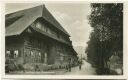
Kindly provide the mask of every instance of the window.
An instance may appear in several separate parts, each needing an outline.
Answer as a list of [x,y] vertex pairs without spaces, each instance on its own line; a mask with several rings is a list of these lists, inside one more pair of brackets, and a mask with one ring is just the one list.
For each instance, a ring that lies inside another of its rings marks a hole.
[[38,57],[38,62],[42,61],[41,60],[41,53],[39,51],[38,55],[37,59]]
[[19,53],[18,54],[18,50],[15,50],[14,53],[14,58],[17,58]]
[[48,30],[48,28],[44,26],[43,31],[47,32]]
[[41,29],[41,25],[42,26],[40,22],[37,22],[36,25],[37,28]]
[[39,57],[41,57],[41,53],[39,51]]
[[42,26],[41,30],[43,30],[44,32],[45,26],[43,23]]
[[51,31],[51,29],[49,27],[47,32],[50,34],[52,34]]
[[31,57],[33,57],[34,53],[33,55],[33,51],[31,51],[30,55],[31,53]]
[[6,51],[6,57],[9,57],[11,52],[10,51]]
[[7,50],[6,53],[6,57],[8,57],[12,59],[16,58],[20,56],[19,54],[19,50]]

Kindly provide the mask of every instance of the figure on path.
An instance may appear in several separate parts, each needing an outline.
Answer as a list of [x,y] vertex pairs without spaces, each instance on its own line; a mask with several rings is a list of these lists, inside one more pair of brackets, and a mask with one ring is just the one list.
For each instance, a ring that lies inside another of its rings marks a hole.
[[71,58],[69,58],[69,65],[68,63],[69,72],[71,72]]
[[79,60],[79,70],[81,70],[82,62],[82,60]]

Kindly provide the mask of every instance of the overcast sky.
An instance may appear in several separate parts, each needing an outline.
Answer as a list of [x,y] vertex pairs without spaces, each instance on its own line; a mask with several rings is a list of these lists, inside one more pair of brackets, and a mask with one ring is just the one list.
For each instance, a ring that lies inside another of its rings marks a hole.
[[[89,36],[91,29],[90,24],[89,26],[87,17],[90,13],[91,9],[90,10],[90,5],[86,3],[45,3],[46,8],[51,12],[51,13],[58,21],[62,26],[62,27],[66,29],[66,30],[70,35],[71,36],[70,39],[72,40],[73,44],[73,45],[77,52],[78,51],[82,51],[78,54],[82,53],[83,55],[85,51],[85,47],[87,46],[86,42],[89,40]],[[22,3],[16,4],[12,3],[10,4],[6,4],[6,14],[21,10],[28,8],[34,7],[40,5],[42,5],[42,3],[31,3],[27,4],[29,3],[22,4],[24,3],[20,4]],[[76,48],[79,46],[80,46],[84,47],[80,50],[77,50]]]

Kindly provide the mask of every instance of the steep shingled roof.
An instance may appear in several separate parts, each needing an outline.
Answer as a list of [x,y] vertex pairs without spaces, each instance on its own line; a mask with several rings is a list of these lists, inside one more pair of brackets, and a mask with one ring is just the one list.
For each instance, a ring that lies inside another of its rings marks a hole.
[[64,33],[69,36],[68,32],[62,27],[59,23],[52,15],[47,9],[44,5],[40,5],[42,6],[39,6],[23,10],[19,11],[9,14],[8,13],[5,17],[6,27],[5,25],[6,29],[6,36],[19,35],[30,25],[34,22],[37,18],[42,17],[47,21],[53,25],[54,27],[58,29]]

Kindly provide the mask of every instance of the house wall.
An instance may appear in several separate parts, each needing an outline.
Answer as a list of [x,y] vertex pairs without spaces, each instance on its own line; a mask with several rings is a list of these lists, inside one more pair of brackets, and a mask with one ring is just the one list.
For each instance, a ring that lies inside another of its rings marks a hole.
[[71,64],[73,64],[77,63],[77,56],[75,55],[71,55],[74,54],[70,49],[72,48],[68,48],[70,47],[66,45],[58,42],[54,42],[52,45],[52,48],[50,48],[51,50],[50,55],[51,53],[51,58],[49,55],[50,59],[47,59],[55,62],[52,62],[56,65],[62,65],[60,66],[67,65],[69,63],[69,59],[71,59]]
[[[48,64],[55,64],[62,63],[60,59],[62,59],[65,55],[65,54],[68,55],[71,53],[67,46],[69,46],[61,43],[61,42],[54,41],[56,40],[49,39],[47,40],[47,44],[48,48],[47,46],[48,50],[47,52],[48,56]],[[36,27],[41,30],[51,35],[52,36],[53,36],[64,42],[72,44],[71,43],[71,42],[69,38],[70,37],[68,37],[63,33],[62,33],[56,29],[54,28],[55,27],[49,24],[43,20],[42,19],[38,19],[31,25],[35,27]],[[64,56],[60,55],[63,54]],[[49,44],[51,45],[48,45]]]
[[[10,37],[6,37],[6,39],[5,43],[6,41],[5,45],[6,45],[5,49],[6,49],[5,53],[6,61],[7,63],[11,61],[12,61],[17,64],[23,64],[24,60],[22,56],[23,56],[23,50],[24,52],[23,47],[23,38],[22,38],[19,36],[12,36]],[[18,54],[17,55],[17,53],[18,53]]]
[[47,43],[46,45],[45,40],[42,39],[33,35],[31,35],[27,33],[27,34],[24,35],[24,49],[25,63],[45,63],[43,62],[47,59],[44,59],[46,55],[44,54],[46,54],[48,50],[47,47]]
[[[63,43],[51,38],[44,35],[38,32],[33,31],[31,27],[30,29],[31,26],[29,26],[19,37],[15,36],[15,37],[10,36],[12,37],[6,39],[6,51],[9,50],[19,50],[19,52],[21,55],[19,57],[15,58],[16,63],[19,64],[25,64],[27,67],[28,68],[27,64],[29,64],[31,66],[30,64],[34,65],[37,64],[43,64],[54,65],[52,64],[59,65],[63,65],[68,64],[69,58],[71,58],[73,63],[74,58],[72,54],[73,52],[69,49],[71,49],[68,44]],[[42,24],[44,23],[33,22],[35,23],[31,24],[38,28],[45,32],[46,32],[52,36],[53,36],[61,40],[66,42],[71,43],[69,39],[70,38],[61,33],[59,33],[55,30],[54,29],[49,27],[50,26],[45,24],[47,23]]]
[[42,20],[38,19],[33,23],[33,27],[34,26],[45,32],[46,32],[52,36],[53,36],[64,42],[69,43],[70,43],[70,40],[68,36],[67,36],[59,30],[54,28],[54,26],[52,24],[51,26],[49,22],[48,24],[45,20],[40,19]]
[[48,46],[49,51],[48,49],[48,64],[54,64],[55,62],[56,56],[57,58],[56,46],[56,42],[52,41],[48,41],[50,42],[47,44],[51,44]]

